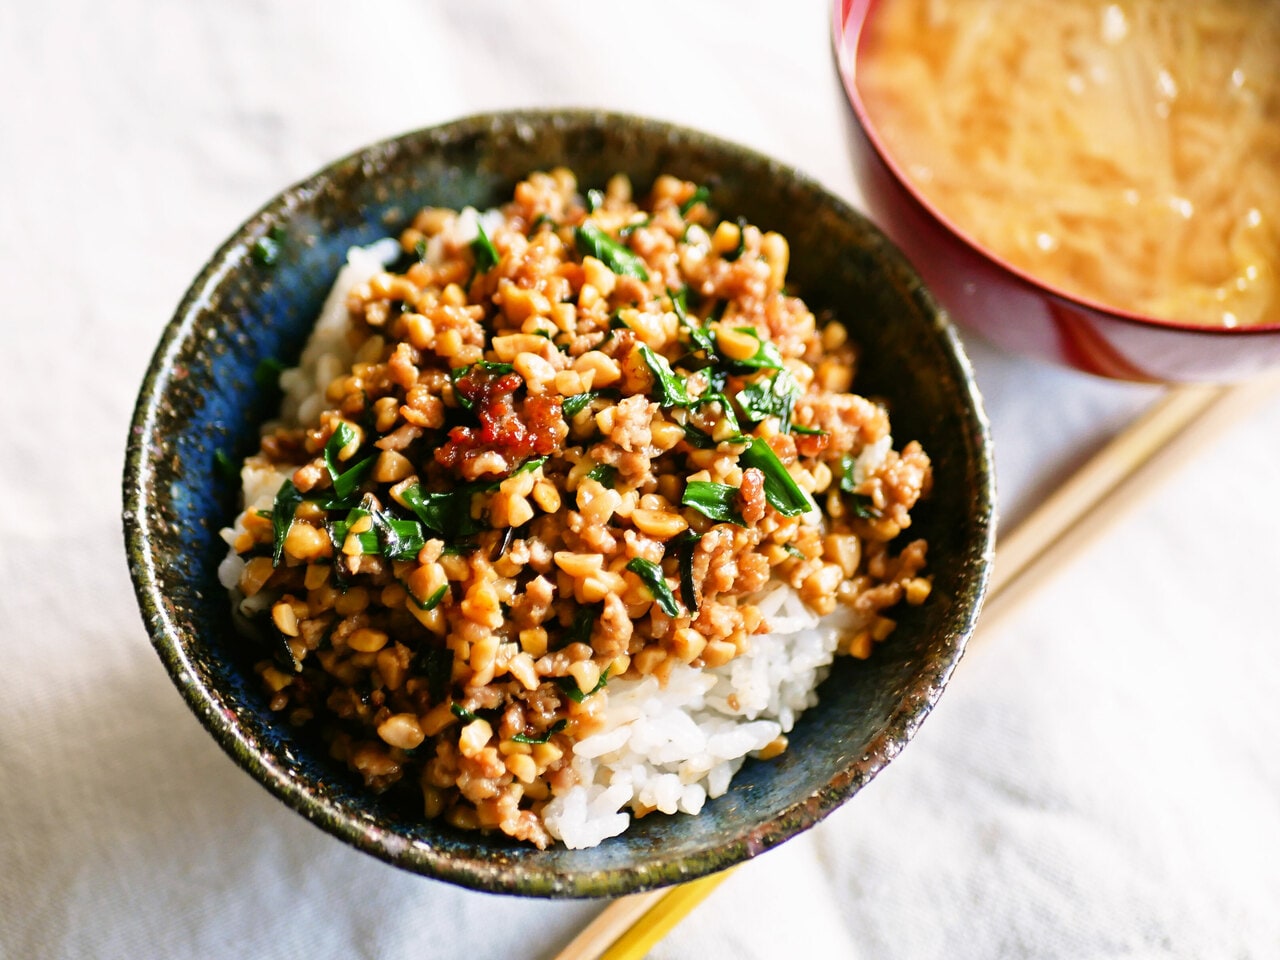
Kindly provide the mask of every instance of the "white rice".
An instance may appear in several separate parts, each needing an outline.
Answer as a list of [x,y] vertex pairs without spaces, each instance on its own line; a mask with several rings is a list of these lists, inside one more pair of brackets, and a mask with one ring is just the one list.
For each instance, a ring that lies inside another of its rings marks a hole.
[[791,730],[800,713],[817,702],[816,688],[830,668],[845,615],[839,612],[820,620],[788,585],[778,585],[757,600],[772,632],[751,637],[748,650],[724,666],[709,670],[677,665],[664,689],[655,677],[609,680],[603,730],[575,744],[573,766],[580,782],[551,801],[542,812],[547,831],[571,848],[591,847],[626,830],[631,818],[625,809],[635,804],[668,813],[698,814],[706,800],[723,794],[746,757]]
[[[820,620],[791,587],[780,583],[755,600],[771,631],[750,637],[749,649],[718,669],[675,666],[664,688],[655,677],[609,680],[602,730],[576,743],[572,762],[578,784],[549,801],[542,814],[548,832],[571,848],[591,847],[626,830],[633,805],[669,813],[698,814],[707,800],[722,795],[747,757],[791,730],[801,712],[817,703],[816,688],[828,671],[849,614],[842,609]],[[324,390],[354,359],[347,338],[350,320],[346,304],[352,288],[371,279],[400,254],[397,242],[389,238],[365,248],[351,248],[297,367],[282,372],[279,383],[284,395],[279,422],[294,425],[315,423],[324,409]],[[477,235],[477,224],[490,233],[503,221],[501,212],[466,209],[427,245],[426,261],[443,259],[444,244],[464,245]],[[288,473],[251,461],[241,471],[245,508],[269,510]],[[247,617],[270,606],[276,597],[269,590],[245,599],[238,586],[245,562],[231,549],[218,571],[238,613]],[[854,475],[873,472],[892,444],[887,438],[861,452]],[[240,521],[220,533],[229,546],[244,529]]]
[[400,247],[396,239],[386,238],[367,247],[353,247],[348,252],[347,263],[340,272],[323,306],[314,330],[305,347],[298,366],[282,372],[279,382],[283,395],[280,418],[284,423],[302,425],[316,422],[323,411],[325,389],[336,377],[349,370],[355,356],[346,337],[351,324],[346,302],[353,288],[370,280],[399,256]]
[[[368,281],[398,257],[401,248],[396,240],[388,237],[367,247],[349,248],[347,259],[327,297],[297,366],[283,371],[278,380],[282,393],[281,414],[276,423],[299,425],[317,422],[324,408],[324,393],[328,384],[350,366],[354,356],[346,337],[351,324],[346,302],[353,288]],[[264,590],[251,598],[245,598],[238,585],[245,563],[232,546],[245,529],[239,514],[234,526],[219,531],[230,550],[217,569],[220,583],[230,592],[234,611],[248,618],[274,604],[278,592]],[[244,510],[272,510],[276,493],[291,474],[251,458],[240,471]]]
[[[230,592],[234,611],[246,617],[250,617],[274,604],[276,592],[264,590],[250,598],[246,598],[240,588],[240,579],[246,563],[235,551],[234,544],[238,536],[246,532],[242,519],[243,513],[238,515],[234,527],[221,529],[220,535],[229,548],[227,555],[218,566],[219,583]],[[241,478],[245,510],[271,510],[278,490],[290,474],[258,461],[249,461],[241,468]]]

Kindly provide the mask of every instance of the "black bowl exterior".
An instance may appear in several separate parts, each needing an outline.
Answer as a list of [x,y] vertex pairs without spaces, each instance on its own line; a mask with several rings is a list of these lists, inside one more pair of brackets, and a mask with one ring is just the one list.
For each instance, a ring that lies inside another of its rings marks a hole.
[[[231,236],[196,279],[162,337],[141,389],[128,446],[124,483],[124,530],[131,572],[151,640],[192,710],[234,759],[283,801],[339,838],[400,867],[477,889],[546,897],[612,896],[684,881],[737,864],[812,826],[868,782],[910,739],[941,693],[975,624],[986,585],[994,538],[993,478],[988,428],[969,365],[951,325],[895,248],[863,217],[798,173],[747,149],[660,122],[600,112],[554,111],[477,116],[385,141],[347,157],[279,195]],[[821,702],[798,723],[786,754],[769,762],[748,761],[727,794],[707,804],[700,816],[650,816],[592,850],[538,850],[492,835],[455,831],[390,798],[369,793],[313,740],[270,712],[252,673],[256,652],[237,634],[215,570],[226,549],[217,532],[235,517],[239,482],[215,469],[218,450],[236,460],[257,447],[258,424],[273,413],[273,388],[254,374],[264,359],[295,360],[348,247],[395,234],[421,206],[495,206],[531,170],[573,168],[584,190],[623,170],[641,190],[664,172],[710,185],[716,209],[785,234],[792,245],[790,280],[813,309],[840,317],[863,349],[854,388],[889,404],[897,445],[917,438],[933,459],[936,483],[909,533],[928,538],[935,589],[927,604],[902,611],[898,631],[865,662],[841,659],[820,690]],[[253,246],[271,233],[282,238],[275,263],[264,264]]]

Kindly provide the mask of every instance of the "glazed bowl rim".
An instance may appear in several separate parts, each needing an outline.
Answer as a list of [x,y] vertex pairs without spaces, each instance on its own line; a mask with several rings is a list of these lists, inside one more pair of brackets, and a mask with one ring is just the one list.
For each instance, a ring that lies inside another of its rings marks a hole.
[[943,629],[954,634],[953,644],[912,677],[879,732],[861,756],[833,771],[823,788],[744,830],[730,846],[692,855],[664,855],[660,848],[635,867],[581,871],[566,878],[524,861],[475,859],[437,850],[427,842],[382,829],[371,816],[313,791],[311,777],[275,760],[243,731],[236,698],[201,679],[178,620],[162,594],[153,540],[155,523],[147,500],[157,476],[150,450],[158,443],[157,424],[184,345],[191,340],[212,292],[243,264],[254,239],[295,208],[310,202],[334,176],[353,163],[385,166],[413,144],[428,142],[427,153],[438,152],[444,142],[525,125],[635,127],[709,148],[732,162],[751,165],[794,184],[829,203],[840,219],[863,225],[884,241],[881,253],[918,282],[918,276],[900,253],[867,218],[807,176],[750,148],[677,124],[611,111],[555,109],[487,112],[403,133],[357,149],[277,193],[231,233],[207,262],[183,296],[148,365],[131,422],[123,481],[123,529],[132,580],[151,642],[189,707],[227,753],[281,801],[341,840],[384,861],[427,876],[490,892],[557,897],[613,896],[676,883],[732,866],[815,825],[876,775],[912,737],[939,698],[962,655],[981,608],[991,570],[996,518],[993,457],[989,425],[972,369],[953,324],[922,284],[913,293],[936,333],[956,388],[965,437],[961,442],[975,486],[972,520],[975,542],[965,547],[975,557],[970,586],[960,593]]

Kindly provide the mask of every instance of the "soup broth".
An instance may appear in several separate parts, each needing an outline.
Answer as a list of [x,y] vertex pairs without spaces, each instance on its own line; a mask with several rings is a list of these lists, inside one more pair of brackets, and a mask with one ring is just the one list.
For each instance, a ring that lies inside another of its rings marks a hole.
[[1280,322],[1280,4],[1270,0],[1016,0],[881,0],[869,20],[859,57],[859,88],[872,122],[901,171],[921,195],[968,237],[1025,272],[1080,298],[1171,321],[1226,327]]

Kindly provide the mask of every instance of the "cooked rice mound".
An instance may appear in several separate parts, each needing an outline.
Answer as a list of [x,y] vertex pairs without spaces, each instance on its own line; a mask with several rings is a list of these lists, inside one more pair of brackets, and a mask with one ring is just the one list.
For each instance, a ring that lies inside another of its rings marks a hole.
[[746,757],[776,757],[837,652],[864,658],[894,630],[889,608],[929,597],[924,541],[899,537],[930,482],[930,461],[916,442],[895,451],[885,408],[850,392],[857,356],[839,322],[820,322],[784,285],[790,251],[783,236],[714,217],[707,191],[692,183],[661,176],[638,204],[625,176],[581,194],[571,172],[533,173],[497,211],[423,209],[399,238],[352,250],[297,367],[281,373],[282,409],[241,471],[245,508],[223,535],[231,550],[219,570],[240,624],[261,653],[257,669],[273,710],[317,731],[371,790],[416,791],[425,815],[461,828],[496,830],[536,845],[593,846],[653,811],[694,813],[725,790]]

